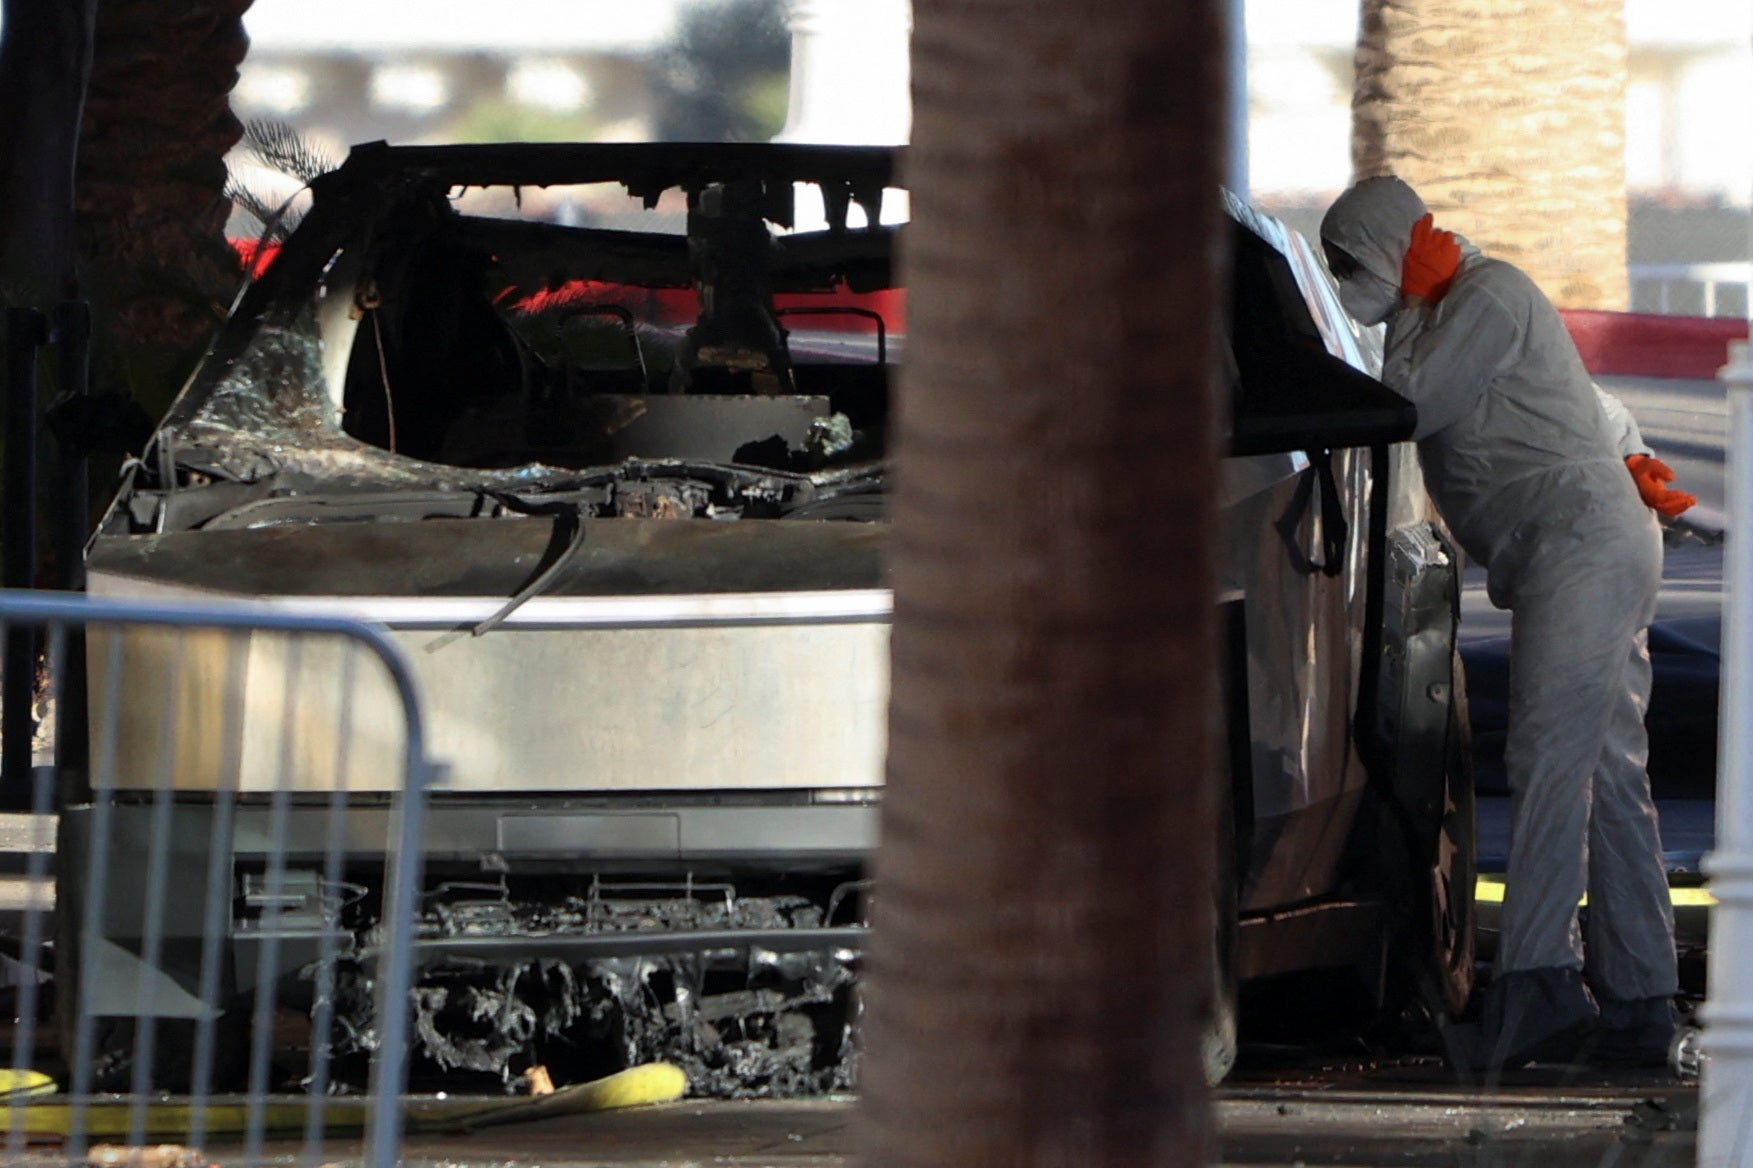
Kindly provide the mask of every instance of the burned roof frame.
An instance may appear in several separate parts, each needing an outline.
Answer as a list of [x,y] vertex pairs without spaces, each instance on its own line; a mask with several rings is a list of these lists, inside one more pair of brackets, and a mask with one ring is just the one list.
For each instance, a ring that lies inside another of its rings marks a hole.
[[664,192],[677,188],[692,195],[713,184],[761,182],[767,193],[766,217],[783,227],[792,227],[791,190],[799,182],[822,188],[830,230],[844,229],[849,204],[862,206],[870,223],[876,224],[884,188],[895,186],[904,167],[905,148],[767,143],[516,143],[454,146],[395,146],[374,142],[354,147],[344,165],[312,184],[316,195],[418,179],[451,187],[541,187],[615,182],[652,208]]
[[[355,146],[341,166],[311,182],[311,208],[270,266],[246,285],[194,376],[227,368],[243,354],[264,314],[285,297],[315,286],[337,252],[364,222],[373,220],[416,192],[440,192],[469,187],[534,187],[618,183],[651,208],[667,190],[680,189],[692,198],[713,184],[760,182],[764,216],[783,226],[792,226],[794,184],[815,184],[822,192],[829,233],[847,238],[888,233],[879,224],[884,189],[902,184],[906,147],[752,143],[523,143],[394,147],[380,141]],[[866,230],[846,231],[847,213],[852,204],[866,211]],[[185,421],[188,405],[186,392],[166,415],[169,423]]]

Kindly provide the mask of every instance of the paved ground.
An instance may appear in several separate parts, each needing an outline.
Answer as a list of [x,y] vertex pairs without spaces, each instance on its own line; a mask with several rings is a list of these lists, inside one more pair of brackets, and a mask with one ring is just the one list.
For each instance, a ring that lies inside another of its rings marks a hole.
[[[1492,1090],[1446,1086],[1439,1067],[1394,1067],[1377,1075],[1339,1068],[1288,1083],[1243,1082],[1219,1091],[1213,1107],[1217,1141],[1213,1162],[1236,1165],[1534,1165],[1544,1168],[1651,1168],[1692,1164],[1695,1138],[1684,1126],[1693,1091],[1657,1080],[1611,1082],[1561,1069],[1529,1071]],[[833,1168],[853,1164],[859,1141],[853,1100],[684,1102],[478,1131],[412,1138],[406,1143],[404,1163],[461,1168],[537,1164],[552,1168],[708,1168]],[[344,1163],[359,1154],[356,1144],[335,1142],[322,1150],[325,1163]],[[207,1152],[218,1165],[236,1158],[237,1149],[211,1144]],[[286,1163],[299,1158],[300,1148],[277,1147],[273,1157]]]

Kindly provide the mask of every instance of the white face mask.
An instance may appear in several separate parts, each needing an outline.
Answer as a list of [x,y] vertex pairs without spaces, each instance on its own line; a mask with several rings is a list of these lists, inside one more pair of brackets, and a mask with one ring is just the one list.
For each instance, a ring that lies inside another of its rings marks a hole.
[[1338,293],[1341,304],[1354,319],[1364,326],[1372,326],[1384,322],[1398,305],[1400,296],[1398,288],[1361,268],[1339,283]]

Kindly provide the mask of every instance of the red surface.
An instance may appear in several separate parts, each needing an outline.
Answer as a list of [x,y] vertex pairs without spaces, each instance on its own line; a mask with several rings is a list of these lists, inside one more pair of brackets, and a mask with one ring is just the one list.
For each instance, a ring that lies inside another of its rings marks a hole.
[[[693,289],[650,289],[598,281],[572,280],[556,288],[520,295],[512,289],[499,298],[510,309],[528,312],[572,304],[614,304],[625,308],[639,321],[657,325],[693,325],[699,314],[699,300]],[[889,335],[903,334],[906,327],[906,290],[893,289],[857,294],[841,286],[831,291],[819,293],[785,293],[774,296],[776,308],[828,307],[851,308],[879,314]],[[873,319],[851,313],[793,317],[790,327],[795,329],[871,333],[877,328]],[[239,257],[240,269],[259,277],[279,252],[279,244],[261,245],[254,239],[233,237],[228,242]]]
[[1588,370],[1595,375],[1621,375],[1684,379],[1714,379],[1726,361],[1729,342],[1748,337],[1748,321],[1731,318],[1705,318],[1580,310],[1560,310]]
[[[624,307],[639,321],[659,325],[692,325],[699,315],[699,300],[693,289],[648,289],[606,282],[573,280],[554,288],[519,296],[514,289],[500,298],[512,310],[534,312],[570,305],[613,304]],[[889,335],[905,332],[906,292],[898,289],[856,294],[842,287],[826,293],[777,293],[774,298],[776,309],[836,307],[879,313]],[[791,329],[873,333],[876,325],[869,317],[845,313],[792,317],[786,325]]]
[[233,237],[228,240],[232,248],[238,255],[241,269],[253,277],[259,277],[267,268],[280,250],[280,245],[276,243],[263,245],[257,239]]

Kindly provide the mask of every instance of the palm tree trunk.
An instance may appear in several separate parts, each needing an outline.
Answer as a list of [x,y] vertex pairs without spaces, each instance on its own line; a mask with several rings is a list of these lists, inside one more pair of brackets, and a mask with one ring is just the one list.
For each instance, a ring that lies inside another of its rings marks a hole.
[[1223,68],[1217,0],[1117,0],[1094,9],[1026,0],[914,0],[912,216],[906,259],[913,311],[898,426],[891,733],[867,1008],[863,1159],[872,1165],[1204,1164],[1207,1119],[1197,1042],[1208,1003],[1214,742],[1212,542]]
[[242,135],[228,104],[248,42],[241,19],[251,0],[104,0],[99,11],[95,57],[80,145],[78,204],[81,255],[101,310],[111,377],[120,370],[154,416],[167,404],[181,368],[199,351],[228,306],[239,277],[237,262],[223,239],[228,210],[224,154]]
[[1491,254],[1520,265],[1562,307],[1624,309],[1626,301],[1625,103],[1628,73],[1623,0],[1364,0],[1353,105],[1353,176],[1397,173],[1421,192],[1442,225],[1463,232]]
[[0,296],[15,307],[43,307],[73,292],[73,187],[78,130],[91,62],[96,0],[45,4],[32,0],[6,0],[0,43],[0,109],[7,111],[0,123]]

